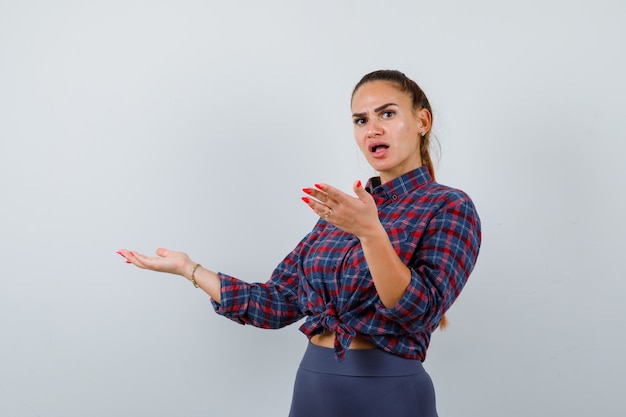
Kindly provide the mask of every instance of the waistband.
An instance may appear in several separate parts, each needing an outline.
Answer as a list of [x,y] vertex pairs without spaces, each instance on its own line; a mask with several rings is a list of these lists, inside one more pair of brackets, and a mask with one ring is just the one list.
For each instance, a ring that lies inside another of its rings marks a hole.
[[343,361],[339,362],[335,359],[334,349],[322,347],[309,343],[300,364],[300,368],[316,372],[350,376],[399,376],[419,374],[425,372],[422,363],[418,360],[405,358],[391,354],[380,349],[353,349],[347,350]]

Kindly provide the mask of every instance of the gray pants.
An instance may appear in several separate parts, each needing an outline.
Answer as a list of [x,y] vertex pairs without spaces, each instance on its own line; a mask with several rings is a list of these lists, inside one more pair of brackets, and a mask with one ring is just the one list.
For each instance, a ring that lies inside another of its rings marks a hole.
[[344,361],[336,362],[333,349],[319,347],[309,343],[297,373],[289,417],[413,417],[437,417],[434,388],[428,373],[424,369],[421,362],[396,356],[378,349],[348,350]]

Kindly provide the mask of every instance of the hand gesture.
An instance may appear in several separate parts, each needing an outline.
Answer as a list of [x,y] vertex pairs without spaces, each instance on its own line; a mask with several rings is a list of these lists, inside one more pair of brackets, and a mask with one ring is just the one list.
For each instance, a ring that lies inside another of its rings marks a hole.
[[315,184],[315,188],[305,188],[302,190],[313,198],[303,197],[302,200],[310,206],[313,211],[328,222],[343,230],[360,238],[379,232],[382,226],[378,218],[378,210],[373,198],[361,185],[361,181],[356,181],[352,187],[356,197],[347,194],[336,188],[326,184]]
[[160,248],[156,250],[157,257],[151,257],[135,252],[123,249],[117,252],[126,259],[127,263],[131,263],[140,268],[154,271],[163,272],[180,275],[185,277],[190,274],[195,265],[185,253],[173,251],[164,248]]

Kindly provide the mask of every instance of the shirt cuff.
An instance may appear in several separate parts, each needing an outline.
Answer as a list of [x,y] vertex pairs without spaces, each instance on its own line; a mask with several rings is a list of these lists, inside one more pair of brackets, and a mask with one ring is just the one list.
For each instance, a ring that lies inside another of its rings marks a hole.
[[241,324],[246,324],[240,317],[245,315],[248,307],[250,296],[250,284],[228,275],[222,273],[218,273],[220,280],[220,304],[211,298],[211,302],[216,313]]
[[441,298],[434,288],[430,288],[423,283],[424,278],[419,276],[415,270],[411,269],[411,280],[402,298],[392,308],[387,308],[381,303],[380,311],[384,316],[397,323],[406,330],[412,332],[419,331],[429,326],[436,321],[441,319],[441,314],[439,305],[441,305]]

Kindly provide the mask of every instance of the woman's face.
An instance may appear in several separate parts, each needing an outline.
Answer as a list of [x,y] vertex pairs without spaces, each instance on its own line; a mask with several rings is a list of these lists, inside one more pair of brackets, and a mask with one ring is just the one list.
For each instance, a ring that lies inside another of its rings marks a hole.
[[427,110],[419,110],[414,112],[409,94],[398,90],[393,83],[382,81],[372,81],[361,86],[355,93],[352,100],[352,107],[355,139],[368,162],[379,174],[383,183],[387,182],[421,166],[422,162],[419,149],[421,132],[426,132],[430,127],[430,115]]

